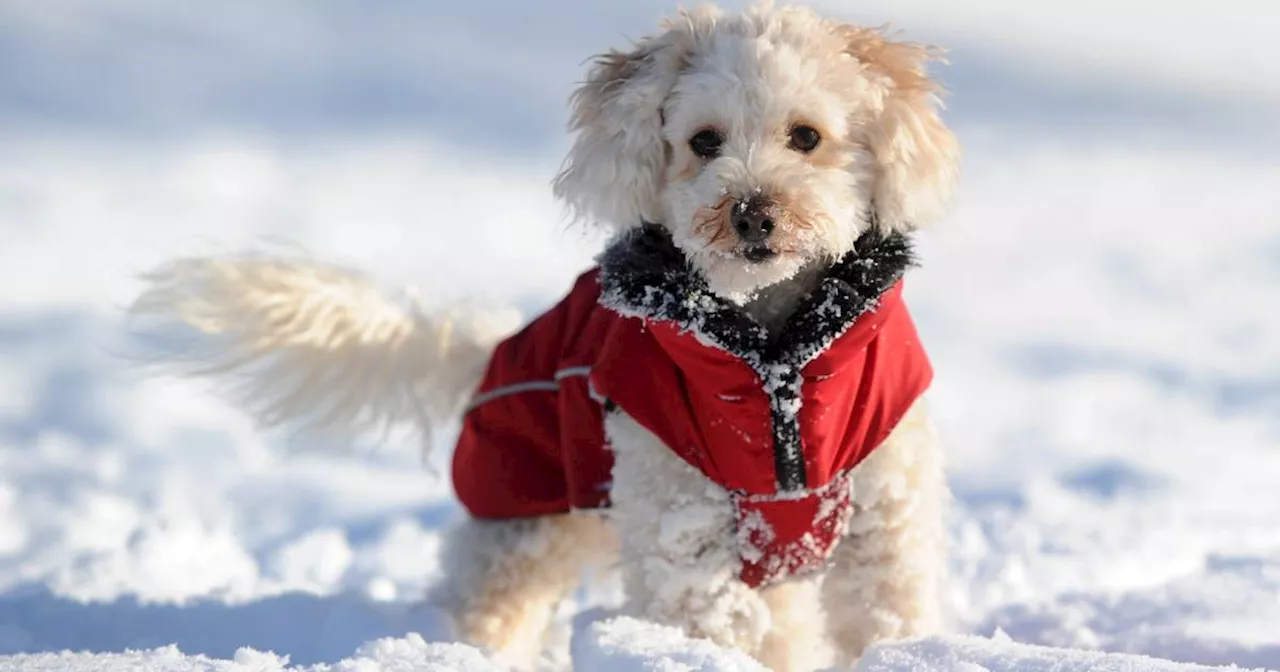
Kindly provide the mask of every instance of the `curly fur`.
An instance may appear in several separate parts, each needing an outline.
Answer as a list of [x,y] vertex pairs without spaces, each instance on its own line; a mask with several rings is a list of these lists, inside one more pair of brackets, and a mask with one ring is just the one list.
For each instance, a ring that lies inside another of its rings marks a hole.
[[504,661],[521,668],[538,659],[549,625],[559,603],[578,585],[583,570],[610,565],[617,556],[617,539],[613,526],[598,512],[576,512],[535,519],[505,520],[468,520],[452,529],[442,551],[441,568],[446,579],[432,589],[427,600],[452,615],[457,637],[485,646]]
[[[774,8],[766,2],[733,16],[711,6],[680,13],[656,36],[642,38],[631,51],[612,51],[599,57],[571,101],[574,142],[553,187],[578,218],[621,231],[647,221],[664,223],[717,292],[745,303],[762,288],[785,280],[807,265],[841,258],[872,221],[885,232],[908,232],[943,216],[958,173],[958,149],[954,137],[937,115],[939,88],[927,75],[927,63],[938,58],[938,49],[889,39],[882,31],[834,22],[801,7]],[[724,235],[729,200],[766,196],[779,216],[773,244],[781,253],[766,263],[744,263],[734,237]],[[824,141],[811,153],[801,154],[786,146],[787,129],[799,122],[818,128]],[[708,161],[692,154],[688,140],[704,128],[723,134],[722,153]]]

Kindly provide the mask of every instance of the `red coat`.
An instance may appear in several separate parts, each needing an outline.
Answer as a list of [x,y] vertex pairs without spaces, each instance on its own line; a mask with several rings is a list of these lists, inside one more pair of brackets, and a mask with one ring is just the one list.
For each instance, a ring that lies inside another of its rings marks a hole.
[[603,413],[618,408],[658,437],[668,448],[731,493],[737,512],[743,581],[756,586],[820,567],[842,535],[851,510],[846,481],[849,471],[881,443],[930,383],[932,371],[901,295],[901,276],[910,262],[909,244],[902,236],[865,237],[856,253],[837,265],[774,342],[745,313],[711,294],[662,231],[646,227],[622,239],[602,255],[601,266],[581,275],[566,298],[498,347],[466,416],[453,461],[454,490],[472,515],[483,518],[515,518],[607,506],[612,457],[603,433]]

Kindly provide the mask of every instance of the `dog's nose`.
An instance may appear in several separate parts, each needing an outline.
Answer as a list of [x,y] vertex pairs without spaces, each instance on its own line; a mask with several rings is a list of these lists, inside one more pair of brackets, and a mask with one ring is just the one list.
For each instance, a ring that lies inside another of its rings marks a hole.
[[755,199],[751,200],[739,202],[735,208],[733,219],[733,225],[742,240],[747,243],[759,243],[767,239],[776,225],[763,202]]

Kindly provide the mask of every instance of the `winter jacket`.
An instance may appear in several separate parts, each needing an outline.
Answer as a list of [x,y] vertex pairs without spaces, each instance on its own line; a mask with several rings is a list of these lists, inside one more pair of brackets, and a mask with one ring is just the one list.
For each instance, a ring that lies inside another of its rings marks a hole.
[[497,348],[484,379],[465,416],[453,463],[454,490],[472,515],[483,518],[513,518],[608,506],[612,459],[603,428],[604,412],[623,412],[659,438],[673,452],[730,493],[735,507],[742,581],[759,586],[821,568],[840,539],[851,513],[848,473],[886,438],[931,381],[932,371],[901,295],[901,278],[911,261],[909,241],[902,235],[866,234],[853,252],[835,266],[774,339],[739,308],[714,295],[661,228],[648,225],[623,236],[601,255],[599,266],[581,275],[566,298]]

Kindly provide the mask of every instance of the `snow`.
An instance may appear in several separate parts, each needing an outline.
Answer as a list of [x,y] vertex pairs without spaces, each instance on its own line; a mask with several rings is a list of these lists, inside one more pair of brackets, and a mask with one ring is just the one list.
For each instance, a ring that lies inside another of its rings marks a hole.
[[230,660],[211,659],[205,656],[186,656],[174,646],[112,654],[96,654],[63,652],[22,655],[10,658],[5,669],[15,672],[78,671],[109,672],[144,669],[156,672],[268,672],[288,670],[298,672],[494,672],[501,669],[474,648],[454,643],[426,643],[421,636],[414,634],[401,639],[383,638],[364,645],[350,657],[332,664],[320,664],[309,666],[290,666],[288,657],[246,648],[238,649]]
[[[417,634],[399,638],[383,638],[361,646],[352,656],[328,665],[292,666],[286,656],[241,647],[229,660],[185,655],[175,646],[108,654],[59,652],[10,656],[4,668],[13,672],[78,671],[108,672],[143,669],[159,672],[487,672],[501,669],[476,649],[457,643],[427,643]],[[1015,643],[998,635],[992,639],[972,636],[935,637],[876,646],[859,661],[856,672],[1075,672],[1201,672],[1242,669],[1176,663],[1144,656],[1058,649]],[[616,672],[765,672],[766,668],[746,655],[684,636],[679,630],[625,617],[607,617],[601,612],[582,613],[572,645],[574,670],[609,670]]]
[[1025,672],[1070,672],[1087,670],[1091,672],[1204,672],[1210,670],[1241,669],[1237,667],[1216,667],[1176,663],[1144,656],[1083,651],[1070,651],[1015,643],[998,634],[990,639],[978,637],[934,637],[902,644],[891,644],[874,647],[859,662],[857,672],[892,672],[903,670],[918,672],[974,672],[1003,670]]
[[667,672],[765,672],[766,668],[742,653],[719,648],[707,641],[688,638],[679,630],[623,616],[612,616],[600,611],[587,611],[580,615],[575,626],[575,635],[571,644],[572,657],[575,671],[610,670],[618,672],[646,672],[652,670]]
[[[73,0],[0,5],[0,400],[0,657],[0,669],[278,669],[286,665],[346,670],[489,669],[481,653],[454,643],[442,617],[417,601],[436,577],[441,529],[459,514],[446,483],[421,467],[414,443],[400,438],[347,453],[302,449],[254,430],[248,420],[193,382],[148,377],[127,359],[140,346],[123,331],[119,308],[138,291],[134,275],[172,256],[288,238],[327,260],[368,270],[390,287],[416,283],[428,304],[479,295],[533,313],[563,293],[600,241],[567,229],[547,187],[562,148],[563,101],[585,55],[649,28],[663,2],[628,3],[626,9],[560,0],[553,12],[522,3],[393,3],[377,14],[341,2],[206,7],[152,0],[106,4]],[[963,183],[953,216],[926,235],[905,292],[938,372],[933,397],[955,491],[949,605],[955,633],[984,636],[1005,632],[1014,642],[956,637],[881,647],[861,663],[866,669],[1194,669],[1164,662],[1280,669],[1280,360],[1280,133],[1274,118],[1280,58],[1256,47],[1277,31],[1275,6],[1231,0],[1206,8],[1133,2],[965,4],[917,1],[860,3],[856,17],[952,44],[950,114],[966,150]],[[604,587],[567,605],[559,626],[581,669],[752,669],[737,655],[633,619],[573,617],[614,597]]]

